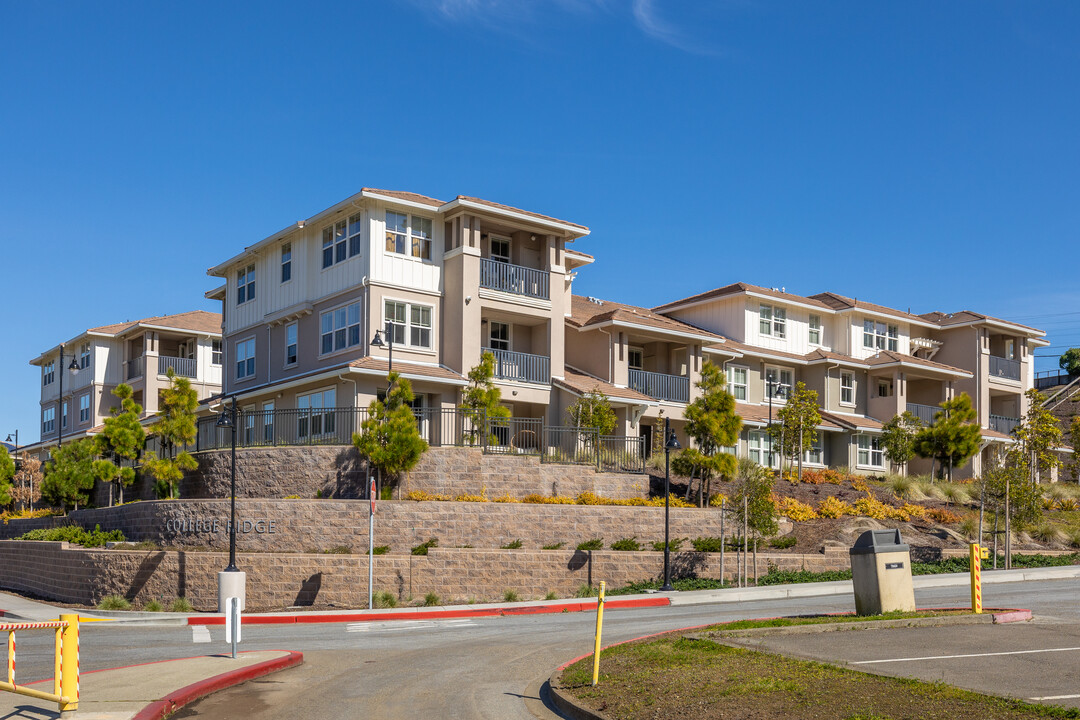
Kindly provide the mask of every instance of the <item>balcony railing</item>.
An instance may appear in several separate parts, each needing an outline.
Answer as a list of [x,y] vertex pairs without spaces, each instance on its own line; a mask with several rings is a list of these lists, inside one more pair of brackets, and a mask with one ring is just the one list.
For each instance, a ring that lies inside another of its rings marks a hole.
[[939,406],[935,406],[913,403],[907,403],[907,411],[919,418],[924,426],[930,426],[934,424],[934,415],[942,410]]
[[989,417],[989,423],[991,429],[1004,434],[1011,434],[1016,427],[1020,425],[1021,418],[995,415],[991,414]]
[[634,369],[629,369],[629,387],[650,397],[661,400],[685,403],[689,402],[689,396],[690,386],[688,377],[671,375]]
[[991,377],[1002,378],[1019,381],[1021,377],[1021,364],[1018,360],[1013,360],[1002,357],[991,355],[989,359],[989,372]]
[[185,358],[166,356],[158,356],[158,374],[163,375],[167,374],[168,369],[172,368],[176,375],[189,378],[197,378],[197,360],[193,358]]
[[508,293],[546,300],[550,299],[549,282],[549,272],[485,258],[481,258],[480,287]]
[[125,379],[129,380],[140,377],[144,374],[144,356],[140,356],[127,361],[125,362]]
[[482,352],[491,352],[495,358],[495,378],[500,379],[539,384],[550,384],[550,358],[546,356],[488,348],[482,348]]

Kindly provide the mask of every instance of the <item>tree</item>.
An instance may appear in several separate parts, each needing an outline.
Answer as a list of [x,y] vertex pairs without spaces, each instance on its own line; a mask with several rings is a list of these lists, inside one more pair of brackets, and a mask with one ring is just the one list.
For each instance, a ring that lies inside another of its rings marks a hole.
[[194,457],[184,449],[177,453],[177,447],[185,448],[196,440],[197,432],[195,412],[198,405],[197,394],[187,378],[177,376],[171,367],[168,371],[169,386],[161,391],[159,405],[159,418],[150,428],[150,433],[158,437],[161,444],[162,457],[152,457],[144,460],[144,469],[158,481],[156,488],[160,497],[176,498],[176,486],[183,478],[183,472],[197,469],[198,464]]
[[1011,536],[1014,522],[1017,527],[1022,528],[1035,522],[1041,516],[1041,510],[1038,502],[1040,494],[1029,480],[1029,469],[1026,455],[1019,447],[998,454],[991,461],[985,473],[986,499],[997,517],[1000,513],[1005,515],[1005,568],[1011,567]]
[[1059,361],[1059,367],[1071,376],[1080,375],[1080,348],[1070,348],[1061,355]]
[[770,428],[770,432],[783,448],[788,449],[794,465],[797,460],[799,477],[801,481],[804,450],[817,440],[817,427],[822,420],[819,411],[817,391],[807,389],[805,382],[799,381],[783,406],[777,412],[779,423]]
[[0,445],[0,507],[8,505],[14,500],[13,489],[11,481],[15,473],[15,462],[10,456],[6,447]]
[[953,467],[962,467],[979,451],[981,440],[981,430],[977,422],[977,414],[972,405],[970,397],[965,392],[940,404],[941,410],[935,414],[935,425],[921,429],[916,435],[914,448],[917,455],[940,463],[937,473],[940,478],[946,475],[951,482]]
[[501,404],[501,391],[493,382],[495,371],[495,358],[492,352],[484,352],[479,363],[468,372],[469,385],[462,391],[462,400],[461,409],[474,412],[472,430],[468,434],[474,443],[478,440],[477,436],[479,433],[477,423],[485,420],[489,423],[510,416],[510,410]]
[[60,506],[66,509],[77,509],[80,504],[87,504],[96,479],[93,468],[94,452],[94,441],[90,438],[83,438],[58,447],[53,450],[51,459],[46,466],[44,479],[41,485],[42,497],[55,506]]
[[1050,473],[1062,464],[1054,449],[1062,444],[1062,432],[1056,417],[1045,407],[1046,397],[1036,389],[1029,389],[1025,394],[1028,401],[1028,410],[1021,423],[1013,432],[1019,442],[1028,467],[1030,483],[1035,484],[1041,480],[1043,473]]
[[392,371],[388,376],[390,387],[383,401],[377,399],[370,404],[368,417],[361,423],[361,432],[353,434],[353,443],[361,455],[367,458],[370,466],[378,471],[380,493],[383,479],[395,478],[415,467],[422,455],[428,448],[428,443],[420,437],[417,421],[409,404],[414,398],[409,381]]
[[915,454],[915,441],[917,434],[923,426],[921,420],[909,411],[905,411],[901,414],[895,416],[883,425],[881,440],[885,456],[894,464],[898,466],[905,466]]
[[[611,406],[607,396],[602,392],[594,390],[587,393],[581,397],[566,410],[571,424],[578,429],[594,429],[597,435],[611,435],[617,426],[617,417]],[[592,441],[586,439],[587,443]]]
[[[685,413],[687,435],[694,440],[696,447],[688,449],[681,454],[682,461],[690,464],[701,477],[699,504],[704,504],[705,500],[711,493],[711,482],[714,477],[733,476],[738,468],[734,455],[724,452],[724,448],[736,446],[743,421],[736,412],[735,398],[727,391],[727,381],[721,368],[707,360],[702,367],[701,378],[695,385],[701,392],[687,407]],[[687,489],[688,494],[694,473],[693,469]]]
[[135,467],[123,467],[118,464],[126,460],[133,465],[143,448],[145,441],[145,432],[139,420],[143,409],[133,398],[133,390],[129,385],[122,383],[111,392],[121,400],[121,407],[111,409],[109,418],[105,418],[103,430],[96,438],[97,444],[97,454],[102,457],[94,463],[95,474],[100,481],[109,483],[109,505],[113,505],[112,490],[112,483],[116,482],[119,487],[119,500],[123,504],[123,489],[135,481]]
[[1069,441],[1074,451],[1072,455],[1072,459],[1069,465],[1069,472],[1074,480],[1080,480],[1080,415],[1072,417],[1069,432]]
[[20,508],[31,508],[41,497],[41,485],[43,480],[42,463],[36,456],[24,453],[14,477],[13,495]]
[[732,503],[737,521],[743,526],[743,560],[742,577],[747,579],[746,554],[749,534],[753,532],[754,566],[755,583],[757,575],[757,537],[774,535],[778,530],[778,511],[772,500],[773,476],[771,472],[748,458],[743,458],[738,460],[732,497]]

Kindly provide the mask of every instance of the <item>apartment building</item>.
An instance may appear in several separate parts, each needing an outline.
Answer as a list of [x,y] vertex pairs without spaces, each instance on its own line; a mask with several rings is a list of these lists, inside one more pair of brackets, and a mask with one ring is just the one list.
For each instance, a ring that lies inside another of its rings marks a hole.
[[168,385],[167,370],[189,379],[201,400],[221,392],[221,316],[217,313],[193,311],[91,328],[71,339],[42,353],[29,363],[41,368],[41,440],[30,449],[42,450],[55,445],[60,435],[64,440],[85,437],[98,432],[104,420],[119,403],[111,391],[122,382],[133,387],[135,401],[143,406],[145,418],[157,414],[160,390]]
[[[468,372],[488,349],[496,357],[496,382],[515,417],[559,420],[551,415],[553,380],[562,380],[564,363],[564,319],[570,308],[573,271],[592,262],[591,257],[568,246],[590,232],[585,226],[465,195],[446,202],[414,193],[364,188],[357,194],[260,241],[207,271],[226,282],[206,296],[223,302],[225,366],[224,389],[244,410],[312,412],[317,409],[366,407],[384,387],[392,355],[393,369],[409,379],[416,394],[416,409],[456,408]],[[307,421],[295,431],[302,435],[327,428],[324,423]],[[382,347],[372,343],[378,331]]]

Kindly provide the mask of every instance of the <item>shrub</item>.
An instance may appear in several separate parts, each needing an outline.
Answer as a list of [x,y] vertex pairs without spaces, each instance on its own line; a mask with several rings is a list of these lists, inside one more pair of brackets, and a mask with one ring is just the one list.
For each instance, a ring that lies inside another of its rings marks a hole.
[[440,596],[433,592],[430,592],[425,595],[423,606],[427,607],[438,606],[441,604]]
[[283,500],[284,499],[304,499],[303,497],[299,495],[293,494],[294,495],[290,495],[284,496]]
[[603,538],[593,538],[595,539],[588,540],[577,545],[576,550],[581,551],[598,551],[603,549]]
[[508,549],[519,549],[524,545],[521,539],[516,539],[506,544],[501,546],[501,549],[507,550]]
[[411,549],[411,554],[415,556],[426,556],[430,548],[438,547],[438,542],[437,538],[430,538],[429,540]]
[[381,609],[386,609],[395,608],[397,605],[397,598],[393,593],[385,591],[375,593],[373,600],[374,607]]
[[549,544],[542,546],[542,550],[558,550],[562,548],[565,542],[558,542],[556,543]]
[[450,501],[450,496],[442,494],[430,493],[423,491],[411,491],[405,494],[405,500],[420,501]]
[[550,591],[552,592],[549,592],[545,595],[544,600],[550,601],[552,600],[556,600],[558,596],[557,595],[554,591]]
[[951,524],[959,522],[961,519],[959,515],[946,509],[927,509],[925,515],[930,519],[940,524]]
[[924,506],[911,503],[905,503],[901,509],[908,514],[910,518],[925,519],[927,510]]
[[717,537],[698,537],[691,541],[695,551],[700,552],[719,552],[723,546],[724,542],[723,538]]
[[501,503],[516,503],[521,502],[517,499],[509,495],[504,495],[492,499],[492,502]]
[[942,487],[942,491],[948,504],[959,505],[963,505],[970,501],[970,496],[967,490],[961,486],[950,483]]
[[524,496],[520,502],[535,504],[577,504],[573,498],[562,496],[545,496],[535,493]]
[[855,502],[854,506],[856,511],[861,515],[874,519],[880,520],[886,518],[889,509],[886,505],[868,494],[866,497],[861,498]]
[[383,545],[379,546],[375,546],[371,549],[373,555],[383,555],[389,553],[391,546],[387,545]]
[[914,480],[910,478],[902,476],[892,476],[888,481],[888,485],[893,494],[900,499],[911,499],[914,486]]
[[1032,536],[1041,542],[1050,543],[1061,543],[1066,541],[1067,537],[1063,531],[1053,524],[1048,522],[1043,522],[1033,528],[1031,532]]
[[839,518],[845,515],[855,515],[855,509],[848,503],[834,496],[830,496],[821,501],[816,511],[821,517],[834,519]]
[[487,502],[487,498],[483,495],[467,494],[461,494],[454,497],[454,501],[465,502]]
[[1078,504],[1076,499],[1070,498],[1063,498],[1057,501],[1057,507],[1059,511],[1074,511],[1078,509]]
[[581,584],[573,597],[578,598],[584,598],[597,597],[599,593],[599,590],[586,584]]
[[777,505],[778,512],[793,521],[800,522],[815,519],[820,516],[811,506],[789,497],[785,497],[780,499]]
[[174,599],[169,608],[170,612],[179,613],[192,613],[194,610],[193,606],[187,598],[183,597],[179,597]]
[[1080,548],[1080,530],[1075,529],[1070,531],[1068,535],[1069,543],[1071,546]]
[[869,486],[864,478],[860,477],[852,477],[851,481],[851,485],[854,490],[868,494],[871,492]]
[[98,603],[96,607],[100,610],[129,610],[131,606],[130,602],[122,596],[118,595],[106,595]]
[[974,514],[967,514],[962,520],[958,530],[964,537],[970,541],[975,541],[978,534],[978,516]]
[[778,549],[787,549],[793,547],[797,544],[797,537],[793,535],[787,535],[770,539],[769,543],[771,547]]
[[611,544],[611,549],[617,551],[627,551],[634,552],[642,550],[642,545],[638,542],[636,536],[631,538],[625,538],[618,540]]
[[108,542],[125,542],[126,538],[120,530],[102,531],[100,525],[96,525],[94,531],[88,532],[78,525],[66,525],[53,528],[32,530],[15,539],[24,540],[47,541],[62,541],[88,548],[102,547]]
[[[669,544],[670,552],[679,552],[686,538],[671,538]],[[656,541],[652,543],[653,550],[659,552],[664,552],[664,542],[662,541]]]
[[516,591],[512,590],[508,590],[504,592],[503,601],[509,603],[515,603],[520,601],[520,597]]
[[720,507],[725,504],[728,498],[725,494],[720,493],[716,493],[710,497],[709,502],[709,507]]
[[156,599],[152,599],[143,605],[143,611],[150,612],[162,612],[164,608],[162,604]]
[[352,554],[352,548],[348,546],[340,545],[326,549],[322,552],[325,554]]

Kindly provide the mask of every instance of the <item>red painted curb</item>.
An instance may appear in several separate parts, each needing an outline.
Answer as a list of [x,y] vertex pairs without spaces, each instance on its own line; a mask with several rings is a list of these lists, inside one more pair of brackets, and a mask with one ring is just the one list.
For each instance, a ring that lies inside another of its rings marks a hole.
[[1030,621],[1032,618],[1032,614],[1030,610],[1016,610],[1007,612],[993,613],[993,624],[999,624]]
[[131,720],[162,720],[186,705],[210,694],[265,675],[274,672],[301,664],[303,660],[303,653],[290,651],[288,655],[225,673],[197,682],[175,691],[161,699],[146,706],[134,716]]
[[[538,606],[500,607],[496,608],[430,611],[421,611],[413,613],[365,612],[339,614],[299,613],[292,615],[244,615],[242,622],[246,625],[277,624],[304,624],[383,621],[451,619],[524,615],[590,611],[596,608],[596,601],[583,600]],[[656,597],[605,601],[605,609],[625,609],[670,606],[670,599],[664,595]],[[224,616],[193,616],[188,618],[188,625],[224,625]]]

